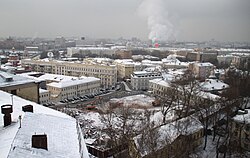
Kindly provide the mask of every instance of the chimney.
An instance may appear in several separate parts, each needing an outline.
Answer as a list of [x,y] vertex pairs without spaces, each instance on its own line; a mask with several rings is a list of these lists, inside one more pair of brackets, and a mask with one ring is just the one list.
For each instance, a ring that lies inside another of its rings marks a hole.
[[31,105],[26,105],[22,107],[22,111],[27,112],[29,112],[33,113],[33,106]]
[[45,134],[41,135],[32,135],[32,147],[34,148],[38,148],[48,150],[47,139],[47,135]]
[[12,120],[11,119],[11,114],[13,111],[12,105],[8,104],[4,105],[1,106],[1,111],[3,115],[4,113],[4,127],[10,125]]

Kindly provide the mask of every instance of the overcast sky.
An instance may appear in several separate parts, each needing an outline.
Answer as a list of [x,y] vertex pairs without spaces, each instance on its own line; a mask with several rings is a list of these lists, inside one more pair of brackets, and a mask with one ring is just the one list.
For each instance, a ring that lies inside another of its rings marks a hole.
[[[85,36],[97,38],[117,38],[122,37],[126,38],[137,37],[144,39],[148,38],[150,31],[148,24],[147,17],[142,15],[140,7],[143,0],[0,0],[0,37],[16,36],[21,37],[50,37],[63,36],[67,37],[78,36]],[[250,0],[163,0],[164,4],[161,6],[167,15],[164,20],[169,21],[173,27],[174,35],[170,37],[179,41],[200,41],[213,39],[223,41],[246,41],[250,42]]]

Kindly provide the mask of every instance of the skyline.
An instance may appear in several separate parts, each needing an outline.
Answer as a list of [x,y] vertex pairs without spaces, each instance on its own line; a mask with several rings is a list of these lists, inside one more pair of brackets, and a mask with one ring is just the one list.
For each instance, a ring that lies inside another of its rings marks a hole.
[[[173,1],[169,0],[157,0],[150,4],[150,0],[129,0],[125,1],[117,0],[94,0],[90,1],[86,0],[73,0],[69,1],[65,0],[41,1],[24,0],[20,1],[16,0],[0,0],[0,17],[1,21],[0,32],[0,37],[6,37],[10,36],[21,37],[46,37],[51,38],[59,36],[70,37],[80,37],[82,36],[96,38],[110,38],[112,39],[122,37],[127,38],[136,37],[145,40],[149,39],[149,36],[152,31],[149,25],[148,18],[153,14],[157,13],[156,18],[160,19],[159,16],[163,15],[163,24],[168,23],[171,28],[166,29],[162,36],[171,29],[171,35],[163,39],[182,41],[208,41],[212,39],[219,41],[229,41],[250,42],[250,20],[248,16],[250,12],[248,9],[250,6],[250,2],[247,0],[235,1],[237,0],[223,0],[219,1],[213,0],[205,0],[201,2],[198,0],[191,0],[187,2],[180,0]],[[147,12],[147,7],[140,7],[149,2],[150,7],[155,6],[152,12]],[[153,11],[158,9],[159,13]],[[159,28],[157,31],[161,32]]]

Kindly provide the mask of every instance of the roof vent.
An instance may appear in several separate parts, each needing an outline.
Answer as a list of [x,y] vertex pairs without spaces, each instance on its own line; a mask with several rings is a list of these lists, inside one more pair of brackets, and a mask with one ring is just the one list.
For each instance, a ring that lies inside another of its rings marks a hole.
[[26,105],[22,107],[22,111],[27,112],[29,112],[33,113],[33,106],[31,105]]
[[8,104],[4,105],[1,106],[1,111],[3,115],[4,113],[4,127],[10,125],[12,120],[11,119],[11,114],[13,111],[12,105]]
[[32,135],[32,147],[34,148],[38,148],[48,150],[47,139],[47,135],[45,134],[41,135]]

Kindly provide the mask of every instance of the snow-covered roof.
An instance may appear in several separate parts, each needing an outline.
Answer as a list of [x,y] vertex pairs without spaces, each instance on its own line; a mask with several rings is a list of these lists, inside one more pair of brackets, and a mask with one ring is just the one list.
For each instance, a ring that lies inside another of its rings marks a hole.
[[60,82],[53,82],[46,85],[48,86],[60,88],[68,87],[72,86],[79,85],[92,82],[99,81],[101,80],[99,78],[91,77],[82,77],[78,79],[64,80]]
[[[10,151],[11,157],[18,157],[19,155],[14,155],[17,154],[15,150],[20,151],[20,154],[34,154],[29,157],[44,157],[43,155],[39,155],[44,153],[44,151],[40,149],[31,149],[31,147],[26,144],[20,143],[22,142],[31,141],[31,135],[30,135],[29,139],[26,137],[22,137],[36,132],[38,134],[44,133],[44,132],[48,134],[49,145],[48,146],[49,150],[45,152],[51,153],[51,155],[45,155],[45,157],[56,157],[52,154],[61,154],[59,157],[68,157],[66,152],[61,150],[64,153],[54,153],[57,151],[49,149],[59,148],[55,143],[63,141],[63,143],[59,145],[61,149],[67,150],[67,148],[76,147],[78,148],[73,150],[79,152],[79,146],[78,136],[76,132],[76,126],[75,119],[65,114],[55,110],[51,109],[30,101],[26,100],[14,95],[1,91],[0,92],[0,105],[12,104],[12,96],[13,98],[13,113],[11,113],[12,120],[12,124],[8,126],[4,127],[3,124],[3,115],[4,114],[0,113],[0,157],[3,158],[7,157]],[[23,105],[33,105],[34,114],[31,116],[28,115],[26,119],[26,114],[22,110]],[[18,117],[21,115],[23,119],[22,121],[23,127],[19,129]],[[60,133],[60,137],[54,136]],[[68,141],[68,137],[72,139],[72,141]],[[88,155],[87,151],[85,151],[85,155]],[[17,144],[17,148],[13,147]],[[28,125],[31,122],[32,126]],[[67,132],[72,131],[72,134]],[[27,157],[21,155],[20,157]],[[26,138],[29,140],[24,140]],[[80,157],[78,153],[78,157]],[[41,127],[38,126],[41,125]]]
[[[20,76],[16,75],[15,75],[1,71],[0,72],[0,87],[5,87],[18,85],[23,84],[29,83],[33,83],[37,82],[35,80]],[[14,79],[11,81],[6,82],[5,77],[12,78]]]
[[[63,157],[67,158],[69,157],[80,158],[78,138],[76,127],[76,120],[72,118],[64,118],[50,115],[33,113],[26,113],[22,121],[22,127],[18,131],[12,144],[12,147],[9,153],[8,157],[11,158],[23,157],[28,158],[48,158]],[[48,142],[48,150],[39,149],[35,148],[32,148],[31,137],[36,134],[46,134]]]
[[197,66],[202,67],[215,66],[213,64],[208,62],[203,62],[205,63],[196,63]]
[[250,109],[245,109],[245,111],[242,111],[242,114],[239,114],[232,118],[234,119],[232,120],[242,123],[250,124]]
[[136,75],[145,75],[154,74],[158,74],[158,72],[144,71],[134,71],[133,74]]
[[77,77],[63,75],[51,74],[45,73],[47,74],[41,75],[43,76],[38,77],[38,79],[43,80],[48,80],[57,82],[64,81],[69,81],[73,79],[77,79]]
[[202,90],[205,91],[219,91],[225,89],[229,87],[229,85],[225,83],[220,80],[216,79],[206,79],[204,83],[203,81],[200,85]]
[[[164,125],[161,126],[155,129],[152,129],[156,131],[154,136],[152,136],[149,138],[154,137],[155,140],[156,138],[156,145],[154,148],[155,151],[159,150],[163,148],[167,145],[170,144],[181,135],[189,135],[202,129],[203,127],[201,123],[195,118],[188,116],[190,117],[183,118],[174,122]],[[152,146],[148,145],[152,143],[146,141],[153,141],[148,139],[147,140],[147,135],[143,135],[141,134],[133,138],[134,141],[137,149],[138,149],[141,156],[145,156],[150,154],[152,151]],[[154,133],[153,131],[151,134]]]
[[166,80],[158,79],[152,79],[154,80],[149,80],[150,83],[158,84],[164,87],[170,87],[169,81],[168,83]]

